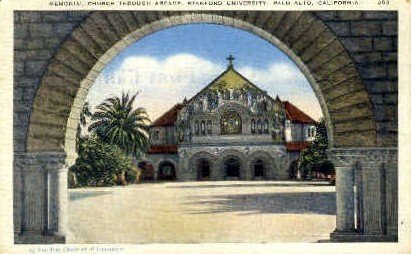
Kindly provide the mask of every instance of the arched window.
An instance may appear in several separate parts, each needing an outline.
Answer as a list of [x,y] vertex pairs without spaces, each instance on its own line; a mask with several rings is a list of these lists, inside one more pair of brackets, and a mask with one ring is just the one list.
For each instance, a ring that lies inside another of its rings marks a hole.
[[242,123],[241,118],[236,112],[232,111],[226,111],[221,117],[221,122],[220,120],[221,128],[221,134],[241,134],[242,132]]
[[257,130],[260,135],[262,132],[262,124],[260,118],[257,122]]
[[254,133],[256,132],[256,124],[255,119],[252,119],[251,122],[251,133],[255,134]]
[[212,134],[212,124],[211,120],[208,120],[207,123],[207,134]]
[[201,134],[204,135],[206,134],[205,127],[205,121],[203,121],[205,120],[201,121]]
[[197,121],[195,121],[195,134],[198,135],[199,133],[199,122]]
[[269,132],[269,126],[268,119],[265,119],[264,122],[264,133],[268,134]]

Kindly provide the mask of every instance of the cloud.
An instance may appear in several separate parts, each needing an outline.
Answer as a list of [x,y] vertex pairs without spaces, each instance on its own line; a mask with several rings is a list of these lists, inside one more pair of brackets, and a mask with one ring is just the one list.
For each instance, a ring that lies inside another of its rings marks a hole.
[[123,91],[128,91],[131,93],[140,92],[137,100],[139,104],[147,109],[150,118],[153,120],[159,116],[175,104],[182,101],[185,97],[190,98],[221,72],[224,70],[224,67],[214,63],[189,54],[177,54],[161,60],[152,57],[142,56],[134,56],[125,58],[123,62],[112,72],[103,72],[96,80],[89,94],[88,99],[93,106],[98,104],[110,95],[119,95]]
[[[185,97],[190,98],[221,73],[226,67],[208,60],[200,58],[191,54],[176,54],[163,59],[159,59],[148,56],[128,56],[115,68],[104,70],[96,80],[87,98],[93,107],[111,95],[120,95],[122,91],[133,93],[140,92],[137,101],[138,105],[146,108],[151,119],[155,119],[175,104],[182,101]],[[280,62],[269,65],[266,69],[259,69],[249,66],[245,66],[238,69],[248,79],[274,97],[278,94],[283,100],[289,100],[316,119],[322,114],[317,101],[303,74],[291,63]]]

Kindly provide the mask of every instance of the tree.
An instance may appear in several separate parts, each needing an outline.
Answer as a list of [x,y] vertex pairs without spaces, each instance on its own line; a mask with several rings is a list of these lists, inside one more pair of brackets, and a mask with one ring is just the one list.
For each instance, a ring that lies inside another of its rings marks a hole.
[[85,102],[80,113],[80,117],[79,122],[77,127],[76,140],[76,148],[78,153],[80,143],[83,138],[82,133],[83,128],[87,126],[88,119],[92,116],[91,109],[90,111],[90,106],[88,102]]
[[149,120],[145,109],[140,107],[133,109],[133,105],[138,94],[137,93],[130,97],[128,93],[122,93],[121,97],[116,96],[108,98],[96,107],[96,109],[91,118],[93,122],[89,127],[88,130],[96,134],[101,141],[111,144],[115,144],[127,154],[132,155],[137,158],[147,151],[149,146],[148,131],[149,127],[148,126]]
[[306,177],[310,175],[312,171],[314,171],[326,174],[334,174],[334,169],[332,163],[328,160],[327,156],[326,151],[328,147],[328,138],[325,123],[323,118],[316,124],[316,136],[314,140],[308,149],[302,152],[301,159],[301,168],[303,173]]
[[128,180],[133,181],[132,176],[134,175],[135,180],[135,176],[136,168],[132,161],[131,157],[127,156],[118,146],[102,142],[94,135],[84,138],[79,145],[79,155],[74,165],[70,168],[70,172],[74,173],[77,182],[75,186],[108,186],[118,184],[126,184],[125,177],[121,178],[121,176],[128,175]]

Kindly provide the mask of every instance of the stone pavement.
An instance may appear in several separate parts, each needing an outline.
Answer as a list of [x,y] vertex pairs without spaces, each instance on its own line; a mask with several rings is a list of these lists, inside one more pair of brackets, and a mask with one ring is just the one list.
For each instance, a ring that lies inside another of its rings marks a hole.
[[254,243],[277,242],[315,242],[328,239],[329,235],[335,228],[335,188],[323,182],[259,181],[220,181],[218,182],[183,182],[147,183],[123,187],[89,188],[69,190],[69,228],[68,243],[185,243],[250,242]]

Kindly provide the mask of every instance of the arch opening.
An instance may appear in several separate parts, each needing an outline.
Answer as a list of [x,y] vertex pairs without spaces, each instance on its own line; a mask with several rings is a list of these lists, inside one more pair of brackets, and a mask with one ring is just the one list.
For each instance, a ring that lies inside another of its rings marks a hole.
[[226,179],[232,180],[233,179],[240,179],[240,173],[241,165],[239,159],[235,157],[230,157],[224,160],[224,168]]
[[266,178],[267,174],[266,170],[267,170],[264,162],[260,159],[258,159],[253,165],[253,179],[260,180],[262,180]]
[[198,175],[197,179],[200,180],[209,180],[211,176],[211,168],[210,163],[207,159],[201,158],[203,159],[198,160],[197,165],[197,169]]
[[158,180],[160,180],[171,181],[176,180],[176,174],[175,165],[171,162],[168,161],[164,161],[160,163],[158,167]]

